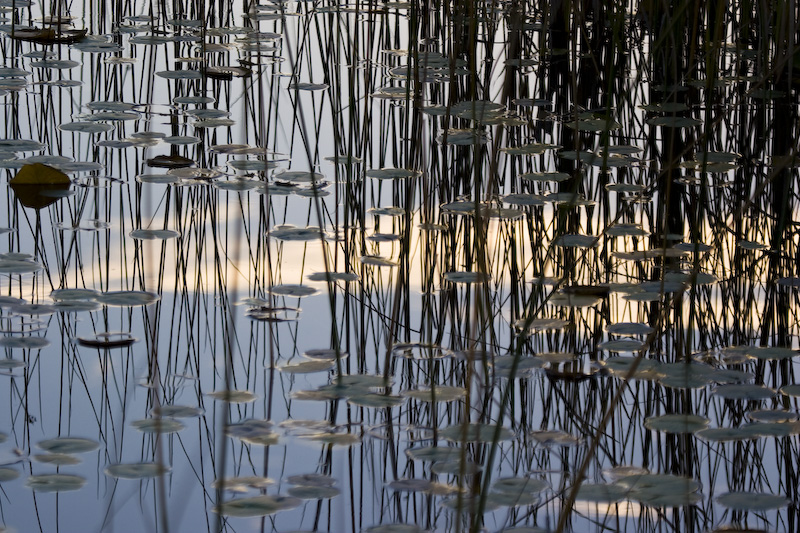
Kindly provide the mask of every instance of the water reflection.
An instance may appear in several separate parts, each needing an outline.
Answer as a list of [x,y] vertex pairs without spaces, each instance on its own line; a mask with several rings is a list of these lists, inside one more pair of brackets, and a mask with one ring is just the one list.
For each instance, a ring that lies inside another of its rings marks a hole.
[[790,42],[798,41],[787,13],[704,2],[665,10],[662,5],[510,3],[499,4],[303,3],[90,6],[69,24],[67,5],[44,11],[19,1],[7,7],[0,85],[5,108],[0,160],[9,180],[0,235],[2,386],[9,400],[0,420],[0,482],[9,503],[2,520],[9,530],[274,531],[579,531],[600,526],[614,530],[710,531],[732,525],[792,531],[797,518],[796,242],[795,100]]

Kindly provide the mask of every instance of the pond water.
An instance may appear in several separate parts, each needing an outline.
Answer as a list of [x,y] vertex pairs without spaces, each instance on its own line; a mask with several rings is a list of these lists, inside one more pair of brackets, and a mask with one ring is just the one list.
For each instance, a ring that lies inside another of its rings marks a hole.
[[655,3],[435,2],[92,3],[43,5],[3,1],[0,164],[6,176],[0,219],[0,396],[0,527],[17,532],[369,531],[797,531],[798,527],[798,273],[797,13],[770,4],[687,2],[666,10]]

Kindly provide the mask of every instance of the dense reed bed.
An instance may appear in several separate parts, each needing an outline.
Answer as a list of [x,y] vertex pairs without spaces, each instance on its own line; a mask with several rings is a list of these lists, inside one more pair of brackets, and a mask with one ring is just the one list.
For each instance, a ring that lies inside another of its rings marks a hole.
[[0,412],[0,523],[10,531],[492,531],[796,531],[798,527],[798,339],[797,6],[792,2],[393,2],[198,2],[41,4],[3,3],[0,166],[6,175],[0,244],[0,390],[7,404]]

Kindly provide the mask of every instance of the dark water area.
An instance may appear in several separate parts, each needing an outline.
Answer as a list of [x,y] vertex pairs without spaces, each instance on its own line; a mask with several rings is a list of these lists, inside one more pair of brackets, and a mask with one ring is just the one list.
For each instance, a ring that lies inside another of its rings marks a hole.
[[3,111],[0,168],[9,187],[0,187],[0,397],[0,527],[15,532],[363,531],[368,532],[798,531],[798,333],[798,51],[800,10],[792,2],[490,2],[36,3],[2,0],[0,96]]

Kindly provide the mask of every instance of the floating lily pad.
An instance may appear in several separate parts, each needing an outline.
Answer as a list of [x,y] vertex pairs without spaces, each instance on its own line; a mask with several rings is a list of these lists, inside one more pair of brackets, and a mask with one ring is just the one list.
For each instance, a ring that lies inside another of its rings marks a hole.
[[155,407],[150,411],[151,416],[158,417],[185,418],[190,418],[199,417],[204,414],[204,410],[198,407],[179,405],[171,404],[173,405],[163,405]]
[[103,293],[97,297],[97,301],[105,305],[123,307],[149,305],[158,301],[161,297],[154,293],[142,291],[114,291]]
[[66,466],[75,465],[81,463],[81,460],[76,456],[64,453],[49,453],[47,454],[37,454],[33,456],[35,461],[46,464],[51,464],[57,466]]
[[486,274],[479,272],[460,272],[452,271],[444,273],[444,279],[453,283],[462,283],[466,284],[477,283],[484,283],[488,278]]
[[79,490],[85,485],[87,480],[80,476],[68,474],[59,474],[55,473],[51,474],[35,475],[29,476],[25,484],[27,487],[37,492],[65,492]]
[[766,493],[750,492],[730,492],[717,497],[717,502],[726,507],[737,510],[744,511],[764,511],[781,508],[789,505],[789,501],[786,497]]
[[113,464],[108,466],[103,472],[110,477],[126,479],[140,479],[156,477],[169,472],[169,468],[161,464],[148,462],[135,463]]
[[11,337],[5,336],[7,337],[0,337],[0,347],[6,348],[27,349],[41,349],[51,344],[50,341],[44,337],[28,336]]
[[163,230],[141,229],[130,231],[129,235],[134,239],[141,240],[164,240],[178,237],[180,233],[173,230]]
[[750,384],[728,384],[718,386],[714,391],[716,395],[729,400],[745,400],[758,401],[770,399],[775,395],[775,390],[762,385]]
[[99,443],[91,439],[75,437],[59,437],[57,438],[49,439],[38,442],[37,446],[41,449],[51,453],[67,454],[84,453],[92,451],[99,447]]
[[506,427],[499,427],[495,424],[470,423],[466,424],[455,425],[444,428],[439,431],[439,436],[447,440],[457,442],[491,442],[496,439],[499,441],[509,440],[514,437],[514,433]]
[[403,394],[413,399],[426,402],[449,402],[458,400],[462,398],[466,395],[466,390],[462,387],[442,386],[438,386],[432,389],[421,389],[405,391]]
[[708,427],[709,421],[706,417],[689,414],[668,414],[655,417],[648,417],[645,421],[645,427],[652,430],[675,434],[694,433]]
[[5,482],[12,481],[18,478],[20,474],[17,470],[11,468],[5,467],[0,467],[0,483]]
[[267,420],[251,419],[234,424],[229,424],[225,429],[225,434],[247,443],[262,446],[268,446],[277,444],[279,440],[279,435],[273,429],[273,423]]
[[645,343],[640,341],[624,339],[620,339],[618,340],[611,340],[598,344],[598,348],[603,350],[615,352],[637,352],[646,347]]
[[336,364],[335,361],[325,360],[307,360],[305,361],[301,361],[279,367],[278,368],[281,372],[289,374],[295,374],[312,373],[328,371],[334,368]]
[[301,435],[302,438],[331,445],[340,446],[350,446],[356,444],[361,441],[359,435],[351,433],[340,433],[320,432],[307,435]]
[[364,394],[359,394],[348,396],[348,403],[349,403],[363,407],[378,408],[386,408],[398,406],[405,402],[406,398],[399,396],[371,393]]
[[167,418],[150,418],[146,419],[138,420],[132,422],[131,425],[140,431],[147,433],[168,434],[177,432],[183,429],[185,426],[179,421]]
[[206,394],[210,397],[216,400],[231,403],[248,403],[257,399],[257,396],[251,392],[246,390],[221,390]]
[[277,495],[261,495],[255,497],[232,500],[225,502],[214,508],[214,511],[225,516],[240,517],[257,517],[270,515],[282,511],[292,509],[301,505],[303,500],[291,496]]

